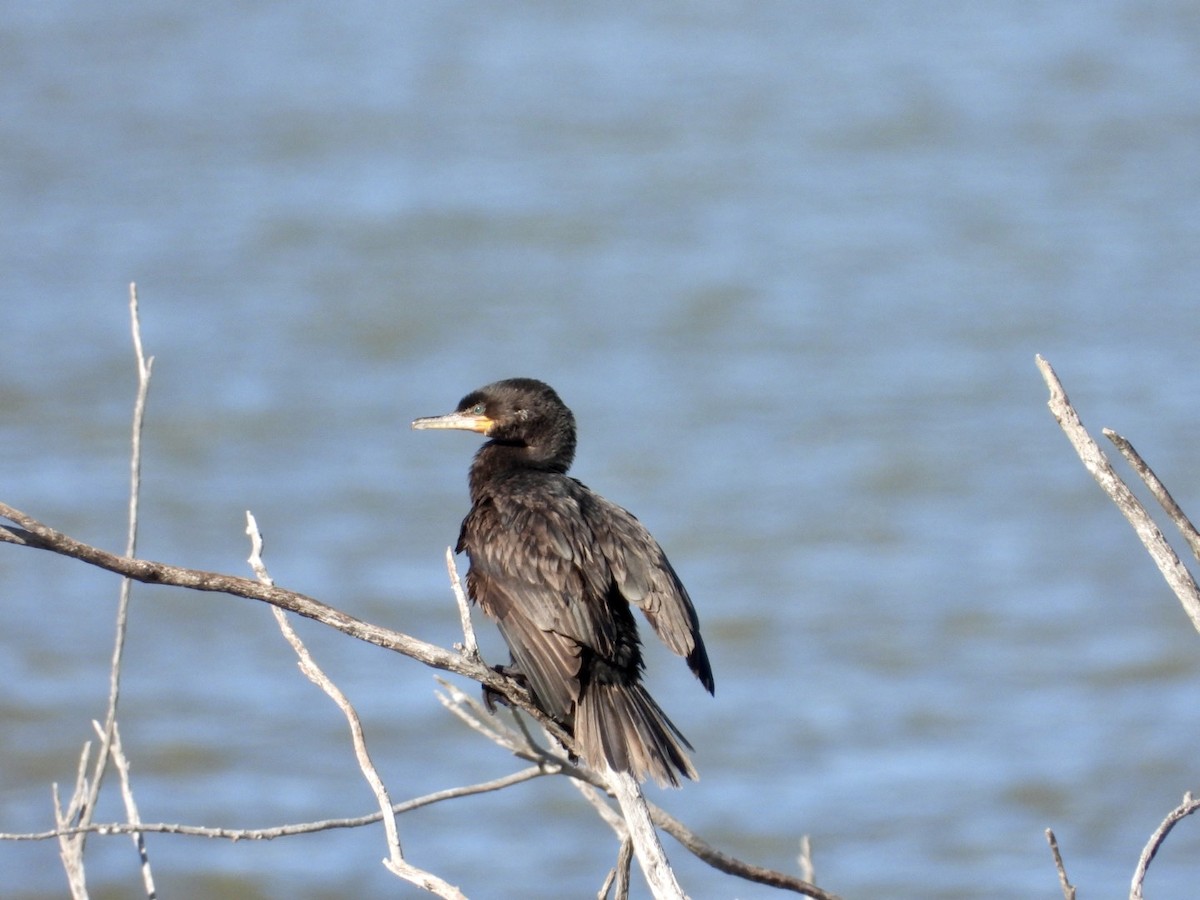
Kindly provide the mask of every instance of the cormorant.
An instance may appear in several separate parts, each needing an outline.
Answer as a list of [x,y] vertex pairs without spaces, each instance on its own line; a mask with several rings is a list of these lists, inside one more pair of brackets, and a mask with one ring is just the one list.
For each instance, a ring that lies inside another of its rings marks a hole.
[[468,478],[472,505],[462,524],[456,551],[468,553],[468,594],[497,625],[511,652],[512,666],[499,669],[525,682],[539,708],[576,737],[585,762],[678,787],[678,773],[695,780],[698,776],[686,753],[691,746],[640,682],[644,662],[631,604],[639,607],[665,645],[682,657],[709,693],[714,691],[713,675],[692,602],[660,546],[633,514],[606,500],[566,473],[576,453],[575,416],[548,384],[527,377],[493,382],[465,396],[451,414],[415,419],[413,429],[459,429],[477,432],[490,439],[475,454]]

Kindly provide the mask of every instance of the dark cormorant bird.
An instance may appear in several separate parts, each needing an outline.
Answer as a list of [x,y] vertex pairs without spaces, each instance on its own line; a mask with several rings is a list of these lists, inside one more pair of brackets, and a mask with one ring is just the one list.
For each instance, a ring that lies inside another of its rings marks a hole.
[[463,429],[489,437],[476,454],[468,475],[472,507],[463,521],[456,550],[469,555],[468,594],[498,626],[511,652],[513,666],[501,669],[526,683],[537,706],[576,737],[585,762],[678,787],[677,773],[695,780],[698,776],[684,749],[691,746],[642,685],[643,656],[631,604],[640,608],[660,638],[675,653],[685,657],[691,670],[711,694],[714,689],[713,675],[691,599],[658,543],[635,517],[566,474],[576,451],[575,417],[551,387],[536,379],[516,378],[490,384],[465,396],[452,414],[415,419],[414,429]]

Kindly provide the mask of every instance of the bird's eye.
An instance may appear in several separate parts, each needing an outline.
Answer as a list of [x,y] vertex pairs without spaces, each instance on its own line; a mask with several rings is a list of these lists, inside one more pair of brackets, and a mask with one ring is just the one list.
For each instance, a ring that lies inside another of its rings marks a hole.
[[472,415],[483,415],[486,409],[485,404],[480,403],[475,405],[469,410]]

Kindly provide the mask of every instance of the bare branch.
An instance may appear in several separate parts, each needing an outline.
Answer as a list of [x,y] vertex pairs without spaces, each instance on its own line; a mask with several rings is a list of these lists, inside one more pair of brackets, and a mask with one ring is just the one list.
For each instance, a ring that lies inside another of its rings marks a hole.
[[[177,823],[142,823],[135,825],[123,823],[92,824],[85,827],[67,825],[60,829],[29,833],[0,833],[0,840],[19,841],[40,841],[78,834],[85,831],[101,835],[130,834],[135,832],[171,834],[236,841],[262,841],[341,828],[356,828],[382,821],[382,813],[377,811],[360,817],[331,819],[260,829],[239,829],[185,825]],[[395,804],[392,808],[398,815],[440,802],[501,790],[549,774],[540,767],[532,766],[512,774],[485,782],[447,789]]]
[[672,870],[652,821],[648,806],[637,781],[631,774],[607,769],[603,773],[608,788],[615,796],[621,808],[639,864],[656,900],[682,900],[684,894]]
[[788,890],[820,900],[838,900],[837,895],[828,892],[798,877],[745,862],[716,849],[699,837],[680,821],[653,804],[649,804],[654,823],[674,838],[695,856],[714,868],[727,874],[747,880],[777,888]]
[[1060,884],[1065,900],[1075,900],[1077,890],[1070,884],[1054,833],[1051,829],[1047,828],[1045,832],[1053,857]]
[[[139,824],[140,816],[132,790],[129,761],[124,753],[119,728],[114,720],[110,754],[119,776],[128,824],[135,827]],[[133,830],[131,836],[139,857],[142,876],[147,898],[151,900],[157,896],[156,889],[144,836],[141,831]],[[104,730],[100,723],[93,721],[94,730],[103,739]]]
[[[114,735],[120,690],[121,667],[126,635],[132,582],[127,577],[121,582],[109,676],[109,691],[104,724],[100,734],[100,745],[85,798],[74,805],[79,825],[91,823],[109,761]],[[141,442],[153,358],[147,359],[143,354],[140,330],[136,285],[130,284],[130,315],[138,379],[132,423],[130,484],[126,557],[135,556],[140,492]],[[83,854],[88,832],[81,832],[76,839],[78,846],[74,853],[79,871],[78,879],[83,887]],[[144,873],[149,874],[148,861],[140,847]]]
[[609,891],[615,887],[614,900],[628,900],[630,885],[630,869],[634,854],[632,841],[627,837],[620,842],[617,862],[606,878],[598,895],[598,900],[604,900],[608,895]]
[[577,785],[588,782],[599,785],[601,780],[596,775],[573,764],[565,755],[539,746],[533,739],[516,710],[512,711],[516,729],[506,726],[495,716],[487,712],[480,703],[455,686],[440,678],[435,678],[445,691],[436,694],[438,701],[466,725],[518,758],[535,763],[543,774],[562,774],[572,778]]
[[1191,792],[1186,792],[1180,805],[1170,812],[1152,835],[1142,852],[1131,883],[1130,900],[1143,900],[1143,884],[1148,868],[1168,834],[1179,821],[1200,809],[1200,801],[1193,799]]
[[[398,877],[448,900],[465,900],[464,895],[456,888],[435,875],[410,864],[404,857],[400,842],[396,818],[388,792],[369,755],[360,718],[356,710],[345,695],[317,664],[281,609],[272,607],[278,626],[298,657],[301,671],[330,697],[342,711],[349,726],[356,757],[363,775],[376,797],[385,829],[388,856],[384,861],[385,867]],[[274,585],[262,559],[263,540],[253,514],[247,510],[247,530],[251,543],[251,554],[248,560],[260,582],[268,586]]]
[[453,548],[447,547],[446,554],[446,561],[452,589],[459,612],[464,635],[464,644],[459,648],[465,656],[471,659],[480,660],[479,650],[470,615],[469,604],[461,583],[454,557]]
[[387,791],[371,759],[366,746],[360,717],[348,699],[315,662],[305,645],[286,618],[286,613],[274,606],[272,611],[284,636],[299,658],[299,667],[306,677],[324,691],[342,711],[348,723],[356,756],[363,774],[379,803],[386,834],[390,861],[394,863],[403,859],[395,817]]
[[1110,429],[1105,428],[1101,431],[1118,449],[1135,470],[1179,530],[1192,551],[1194,557],[1200,560],[1200,534],[1192,523],[1151,468],[1142,458],[1127,439]]
[[1200,631],[1200,592],[1191,574],[1181,562],[1139,500],[1117,475],[1103,452],[1084,427],[1050,364],[1040,356],[1036,356],[1037,364],[1050,391],[1049,407],[1085,466],[1130,523],[1167,582],[1183,605],[1194,626]]
[[201,591],[223,593],[261,601],[312,619],[360,640],[400,653],[428,666],[461,675],[487,686],[530,715],[567,747],[575,746],[571,736],[533,704],[528,692],[512,680],[490,669],[481,662],[388,628],[363,621],[306,595],[241,577],[181,567],[159,562],[118,556],[76,540],[51,528],[19,510],[0,502],[0,517],[15,523],[16,528],[0,524],[0,541],[54,552],[145,583],[167,585]]
[[65,808],[61,805],[57,782],[52,784],[52,795],[57,829],[54,835],[58,838],[60,858],[64,867],[72,897],[76,900],[87,900],[87,892],[82,853],[83,843],[72,836],[76,833],[70,828],[76,824],[88,790],[87,770],[91,747],[91,741],[84,743],[77,768],[76,779],[70,800]]
[[807,881],[815,883],[815,868],[813,862],[811,841],[809,835],[805,834],[800,837],[800,846],[798,856],[798,864],[802,878]]

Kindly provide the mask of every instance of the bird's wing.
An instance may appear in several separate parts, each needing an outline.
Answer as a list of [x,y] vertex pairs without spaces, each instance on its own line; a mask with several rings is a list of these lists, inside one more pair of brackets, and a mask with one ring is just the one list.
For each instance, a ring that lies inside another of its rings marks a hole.
[[650,624],[663,642],[675,653],[686,658],[690,668],[705,687],[712,693],[714,685],[711,667],[700,631],[698,618],[688,593],[659,545],[644,526],[628,511],[586,489],[579,501],[584,519],[595,538],[595,546],[606,561],[617,589],[627,601],[641,608]]
[[530,687],[548,713],[568,721],[581,694],[581,671],[586,653],[612,659],[620,637],[617,623],[602,604],[590,603],[592,585],[584,581],[595,570],[596,548],[574,497],[569,494],[556,495],[553,503],[538,502],[522,497],[497,498],[474,506],[463,525],[458,548],[469,554],[468,587],[471,595],[488,616],[496,620],[518,668],[528,678]]

